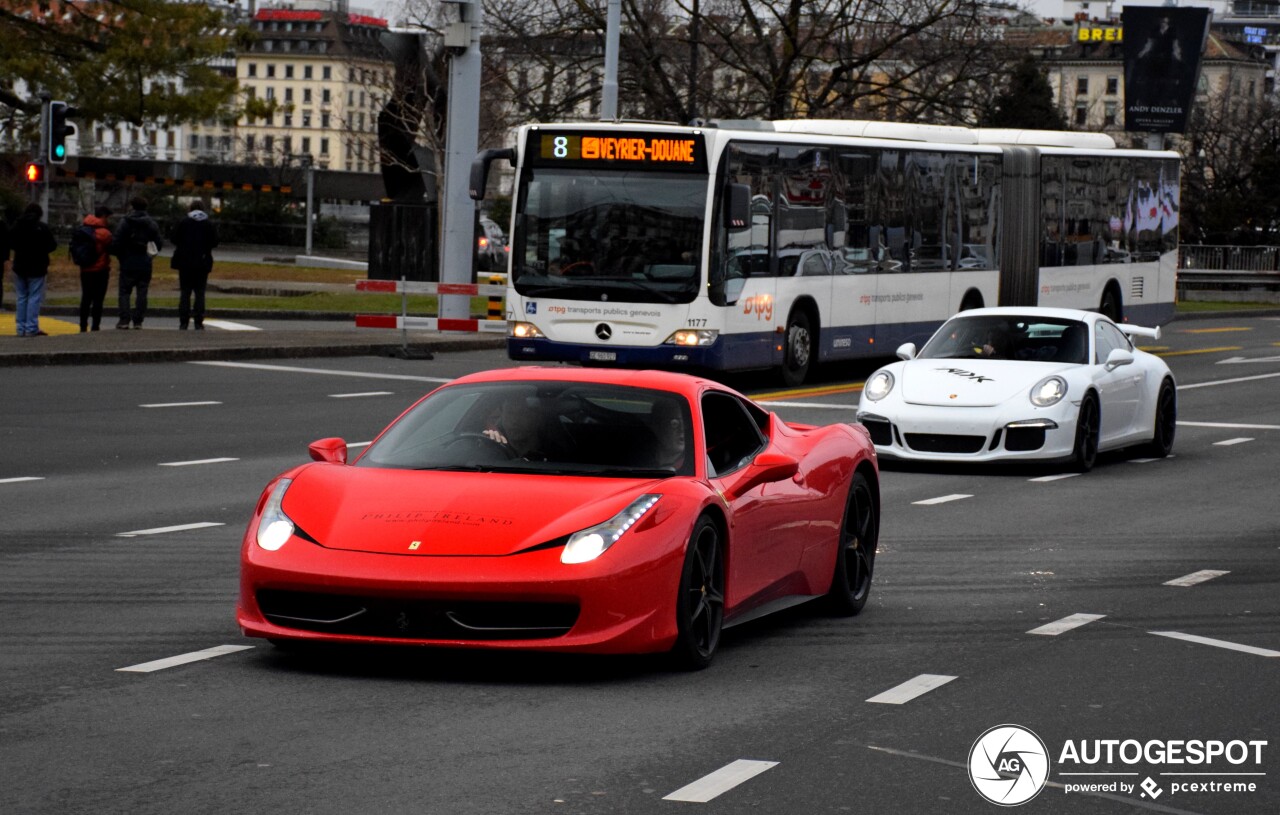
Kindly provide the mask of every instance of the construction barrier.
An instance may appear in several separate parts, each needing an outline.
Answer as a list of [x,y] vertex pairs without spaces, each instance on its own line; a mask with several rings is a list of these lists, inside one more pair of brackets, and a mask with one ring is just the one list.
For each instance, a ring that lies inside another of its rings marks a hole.
[[[502,278],[491,275],[489,284],[450,283],[400,280],[362,280],[356,282],[356,290],[360,292],[397,293],[403,295],[402,311],[399,315],[371,314],[358,314],[355,319],[357,327],[390,329],[498,333],[507,333],[507,327],[501,304],[507,288],[499,283]],[[407,298],[410,294],[470,296],[488,296],[488,319],[467,319],[432,317],[412,317],[407,314]]]
[[503,320],[457,319],[431,317],[414,317],[402,315],[356,315],[356,326],[367,328],[382,328],[494,333],[507,333],[507,323]]
[[507,288],[503,285],[425,282],[421,281],[363,280],[356,282],[356,290],[360,292],[415,294],[486,296],[504,296]]

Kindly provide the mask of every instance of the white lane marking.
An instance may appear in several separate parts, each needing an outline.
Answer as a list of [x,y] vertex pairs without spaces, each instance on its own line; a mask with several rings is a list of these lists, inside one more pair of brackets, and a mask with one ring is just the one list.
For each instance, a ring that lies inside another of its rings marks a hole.
[[194,402],[162,403],[143,404],[139,406],[143,408],[158,408],[181,407],[198,406],[221,405],[222,403],[218,401],[196,401]]
[[1238,437],[1217,442],[1214,443],[1214,446],[1233,446],[1239,444],[1250,442],[1256,440],[1248,437]]
[[117,534],[118,537],[130,537],[161,534],[172,532],[185,531],[206,528],[223,526],[225,523],[209,522],[194,523],[157,528],[138,530]]
[[963,499],[972,498],[974,495],[964,494],[953,494],[949,495],[913,502],[914,505],[935,505]]
[[1229,571],[1211,570],[1201,570],[1173,580],[1168,581],[1163,584],[1168,586],[1187,587],[1193,586],[1230,573]]
[[116,672],[125,672],[148,673],[190,663],[209,659],[228,654],[252,649],[256,646],[236,645],[224,645],[203,650],[117,669]]
[[261,331],[261,328],[247,324],[219,319],[204,319],[204,325],[227,331]]
[[1171,631],[1152,631],[1148,633],[1159,636],[1241,652],[1271,658],[1280,657],[1280,651],[1261,648],[1211,638]]
[[453,379],[391,374],[371,373],[355,371],[329,370],[303,367],[221,361],[189,361],[188,364],[256,370],[303,373],[361,378],[380,379],[437,383],[450,383]]
[[10,478],[0,479],[0,484],[9,483],[14,483],[34,481],[45,480],[44,477],[14,477]]
[[760,403],[769,407],[785,407],[811,409],[844,410],[857,410],[857,405],[815,403],[765,400]]
[[372,392],[360,392],[352,393],[330,394],[329,398],[350,398],[369,397],[389,395],[393,395],[393,392],[385,391],[374,391]]
[[903,704],[958,678],[959,677],[946,675],[923,674],[865,700],[870,703],[893,704]]
[[1098,614],[1076,613],[1056,621],[1040,626],[1025,633],[1036,635],[1056,636],[1105,617],[1105,615]]
[[1178,421],[1177,425],[1181,426],[1214,428],[1233,429],[1253,429],[1280,430],[1280,425],[1252,424],[1226,423],[1200,422]]
[[1217,361],[1215,364],[1234,364],[1258,362],[1280,362],[1280,356],[1272,356],[1268,357],[1249,358],[1245,357],[1233,357]]
[[[1071,794],[1107,799],[1143,809],[1175,815],[1197,815],[1195,813],[1137,799],[1108,793],[1096,792],[1073,792]],[[891,755],[935,763],[960,769],[968,772],[969,764],[917,753],[872,745],[867,745],[868,749]],[[1054,781],[1046,781],[1044,786],[1065,790],[1065,785]],[[1070,775],[1065,773],[1058,773],[1059,776]]]
[[1064,479],[1072,478],[1081,474],[1079,473],[1063,473],[1028,479],[1029,481],[1034,482],[1046,483]]
[[239,458],[221,457],[219,458],[214,458],[173,462],[160,463],[159,466],[175,467],[216,463],[239,461]]
[[366,441],[362,442],[353,442],[347,444],[348,448],[361,447],[365,447],[370,445],[373,441]]
[[1245,382],[1262,380],[1276,377],[1280,377],[1280,372],[1260,375],[1221,380],[1211,381],[1186,385],[1177,385],[1178,390],[1184,390]]
[[1145,464],[1163,460],[1158,458],[1136,458],[1134,459],[1129,459],[1127,463],[1140,464]]
[[778,762],[739,759],[724,767],[665,796],[662,800],[705,803],[777,765]]

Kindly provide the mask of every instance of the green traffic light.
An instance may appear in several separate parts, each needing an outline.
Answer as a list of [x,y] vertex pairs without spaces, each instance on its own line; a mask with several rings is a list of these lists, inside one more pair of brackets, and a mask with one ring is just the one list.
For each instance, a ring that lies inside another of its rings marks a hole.
[[65,157],[66,149],[64,145],[56,145],[54,149],[55,156],[60,159]]

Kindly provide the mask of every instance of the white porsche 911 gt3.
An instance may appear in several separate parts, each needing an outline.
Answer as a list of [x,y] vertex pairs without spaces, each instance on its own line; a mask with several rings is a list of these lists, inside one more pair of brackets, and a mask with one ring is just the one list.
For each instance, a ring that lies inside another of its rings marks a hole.
[[977,462],[999,460],[1065,461],[1080,472],[1092,469],[1099,451],[1141,445],[1148,456],[1163,457],[1171,452],[1176,426],[1177,395],[1173,376],[1164,361],[1135,347],[1130,336],[1159,338],[1159,329],[1116,324],[1101,314],[1077,310],[1031,307],[1001,307],[964,311],[945,322],[919,352],[911,342],[898,348],[901,360],[878,370],[864,384],[857,416],[869,430],[879,455],[887,459]]

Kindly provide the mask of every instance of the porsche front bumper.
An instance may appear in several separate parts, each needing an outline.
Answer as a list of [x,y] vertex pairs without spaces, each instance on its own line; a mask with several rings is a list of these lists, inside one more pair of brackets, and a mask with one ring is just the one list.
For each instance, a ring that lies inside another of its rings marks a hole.
[[1002,406],[981,408],[877,403],[859,408],[857,419],[868,428],[879,457],[901,460],[976,462],[1018,460],[1064,460],[1071,457],[1074,446],[1078,406],[1068,401],[1049,409],[1037,410],[1028,405],[1025,409]]

